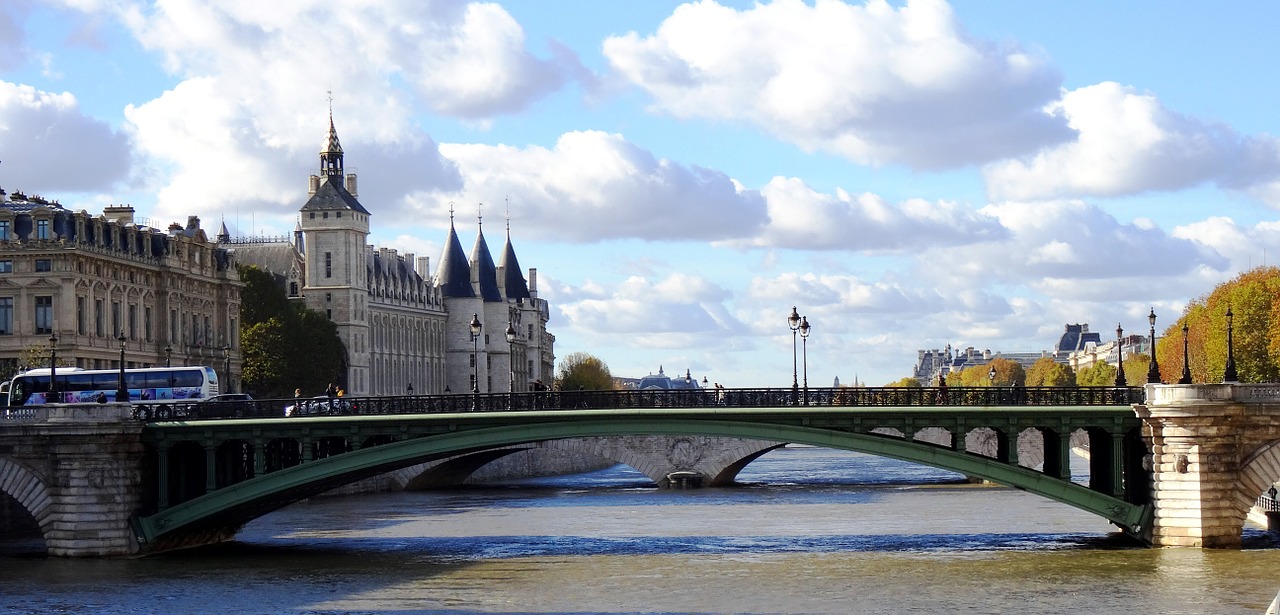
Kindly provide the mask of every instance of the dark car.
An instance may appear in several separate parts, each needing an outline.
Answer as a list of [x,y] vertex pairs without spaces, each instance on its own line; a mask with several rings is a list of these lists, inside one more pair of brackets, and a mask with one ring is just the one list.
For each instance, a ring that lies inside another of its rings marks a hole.
[[243,417],[256,415],[256,404],[253,397],[246,393],[227,393],[214,396],[202,401],[200,405],[200,415],[210,417]]

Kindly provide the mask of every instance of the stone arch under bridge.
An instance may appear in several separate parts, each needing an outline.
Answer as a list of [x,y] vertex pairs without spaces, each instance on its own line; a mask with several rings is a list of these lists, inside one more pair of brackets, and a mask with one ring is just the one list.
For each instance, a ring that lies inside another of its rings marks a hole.
[[[21,517],[29,515],[41,534],[43,540],[53,529],[54,516],[53,498],[48,487],[43,479],[30,469],[16,461],[0,458],[0,500],[7,496],[14,506],[22,510],[8,510],[5,515],[13,525],[19,525],[17,520]],[[1,506],[9,502],[0,501]],[[1,523],[0,530],[5,529]]]

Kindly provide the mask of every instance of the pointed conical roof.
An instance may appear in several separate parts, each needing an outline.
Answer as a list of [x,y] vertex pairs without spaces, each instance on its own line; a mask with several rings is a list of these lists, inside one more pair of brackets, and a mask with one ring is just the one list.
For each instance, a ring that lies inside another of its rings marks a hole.
[[480,229],[471,256],[471,266],[476,269],[480,294],[485,301],[491,301],[496,302],[503,300],[499,290],[496,269],[495,265],[483,235],[482,227]]
[[501,282],[507,299],[526,299],[530,298],[527,282],[523,276],[522,271],[515,254],[514,249],[511,243],[509,228],[499,266],[503,271],[504,278]]
[[435,285],[441,289],[441,294],[445,297],[474,297],[475,293],[470,281],[470,267],[451,220],[449,235],[436,272]]
[[330,124],[328,132],[326,136],[325,142],[322,146],[321,154],[342,154],[343,152],[336,131],[335,125],[333,120],[332,111],[330,111]]

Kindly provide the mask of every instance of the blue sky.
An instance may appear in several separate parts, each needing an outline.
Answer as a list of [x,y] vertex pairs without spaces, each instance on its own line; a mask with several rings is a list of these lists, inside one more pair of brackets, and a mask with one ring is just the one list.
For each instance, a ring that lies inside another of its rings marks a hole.
[[389,0],[368,6],[307,0],[278,3],[102,0],[10,1],[0,7],[0,187],[44,195],[95,213],[107,204],[128,203],[159,226],[197,214],[211,231],[223,220],[238,234],[276,235],[291,231],[327,126],[329,92],[348,167],[360,176],[360,200],[373,214],[371,243],[439,260],[452,202],[463,244],[474,242],[478,209],[491,247],[501,245],[507,211],[520,263],[538,269],[538,292],[550,302],[558,356],[585,350],[605,360],[616,374],[638,377],[662,367],[731,386],[785,386],[791,383],[791,333],[784,322],[794,304],[814,325],[808,344],[809,384],[889,382],[910,373],[918,349],[952,347],[1026,352],[1050,349],[1067,322],[1142,332],[1153,306],[1164,328],[1194,298],[1241,271],[1277,258],[1280,144],[1275,135],[1280,96],[1271,74],[1280,43],[1271,31],[1280,8],[1243,3],[943,1],[897,2],[670,2]]

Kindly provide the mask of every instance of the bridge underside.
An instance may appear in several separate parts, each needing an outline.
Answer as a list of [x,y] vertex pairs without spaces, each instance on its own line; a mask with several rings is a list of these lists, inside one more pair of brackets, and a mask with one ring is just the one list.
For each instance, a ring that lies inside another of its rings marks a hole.
[[857,433],[825,427],[747,420],[711,420],[677,417],[620,417],[605,414],[547,419],[541,422],[469,427],[451,424],[449,430],[393,441],[381,440],[335,454],[262,473],[225,486],[212,479],[206,493],[133,520],[134,531],[143,550],[150,553],[231,537],[244,523],[286,505],[356,481],[414,465],[449,458],[463,459],[453,470],[460,471],[501,453],[492,452],[502,447],[570,438],[647,435],[664,436],[714,436],[765,441],[771,443],[741,457],[732,474],[780,441],[868,453],[933,466],[1028,491],[1076,507],[1108,519],[1132,535],[1146,540],[1151,522],[1151,509],[1145,500],[1124,493],[1141,493],[1149,485],[1124,484],[1120,469],[1138,464],[1145,450],[1140,445],[1127,451],[1119,443],[1134,434],[1103,434],[1114,446],[1095,446],[1102,464],[1095,464],[1094,474],[1103,474],[1092,488],[1071,482],[1065,434],[1046,430],[1044,472],[1021,466],[1007,448],[994,458],[965,451],[962,437],[950,447],[873,433]]

